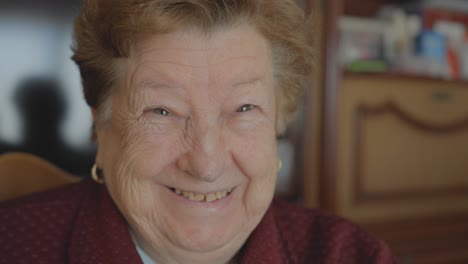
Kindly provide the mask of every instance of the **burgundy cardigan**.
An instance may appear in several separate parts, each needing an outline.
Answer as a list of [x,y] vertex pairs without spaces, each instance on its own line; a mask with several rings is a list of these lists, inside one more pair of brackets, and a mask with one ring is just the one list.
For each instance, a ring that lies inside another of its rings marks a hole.
[[[111,199],[105,186],[96,184],[88,179],[79,183],[65,186],[51,191],[35,194],[0,204],[0,264],[25,263],[48,264],[63,263],[78,264],[113,263],[117,264],[142,263],[131,238],[126,221],[120,213]],[[262,220],[241,250],[239,262],[257,264],[304,263],[335,263],[358,264],[377,263],[397,263],[388,248],[382,241],[377,240],[355,225],[345,220],[317,210],[307,209],[275,199]]]

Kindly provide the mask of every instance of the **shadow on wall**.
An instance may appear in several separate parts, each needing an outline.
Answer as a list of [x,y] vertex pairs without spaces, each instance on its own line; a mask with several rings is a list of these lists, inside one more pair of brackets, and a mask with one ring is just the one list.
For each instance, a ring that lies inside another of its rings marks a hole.
[[60,130],[61,125],[65,121],[66,109],[65,97],[56,80],[49,78],[30,78],[25,80],[15,89],[14,100],[23,124],[23,139],[21,143],[17,145],[9,144],[5,142],[0,142],[0,153],[15,151],[19,151],[31,153],[44,158],[65,170],[76,175],[89,175],[89,171],[94,162],[95,149],[85,150],[79,150],[67,144],[61,135]]

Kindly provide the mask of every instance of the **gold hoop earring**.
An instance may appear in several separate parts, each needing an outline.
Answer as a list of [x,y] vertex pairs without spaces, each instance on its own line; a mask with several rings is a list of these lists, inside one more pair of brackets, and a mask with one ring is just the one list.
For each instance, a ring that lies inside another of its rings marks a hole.
[[97,170],[97,166],[95,163],[92,167],[91,172],[92,179],[97,183],[99,184],[103,184],[104,183],[104,179],[100,176],[98,175]]

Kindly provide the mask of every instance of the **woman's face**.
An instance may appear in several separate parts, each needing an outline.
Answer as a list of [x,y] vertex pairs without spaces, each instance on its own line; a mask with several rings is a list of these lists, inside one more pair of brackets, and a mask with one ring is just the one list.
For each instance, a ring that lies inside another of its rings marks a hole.
[[244,25],[217,31],[209,36],[196,31],[180,31],[145,39],[134,45],[127,66],[123,85],[112,98],[112,114],[109,122],[98,128],[98,140],[99,146],[97,165],[103,169],[106,184],[112,197],[147,251],[160,262],[170,262],[171,258],[186,259],[195,264],[200,259],[213,263],[230,259],[239,249],[263,216],[272,199],[278,166],[275,126],[277,115],[271,54],[266,40],[249,26]]

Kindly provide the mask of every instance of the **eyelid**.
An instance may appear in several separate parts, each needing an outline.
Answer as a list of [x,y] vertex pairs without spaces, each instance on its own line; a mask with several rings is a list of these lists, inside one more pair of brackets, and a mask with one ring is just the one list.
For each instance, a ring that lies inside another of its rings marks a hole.
[[[150,111],[156,114],[158,114],[164,116],[168,116],[172,114],[171,111],[163,107],[155,107],[147,110]],[[166,112],[168,114],[163,114],[162,112]]]
[[[251,104],[243,104],[243,105],[238,108],[237,108],[236,112],[247,112],[255,109],[258,106]],[[244,110],[243,108],[248,108]]]

